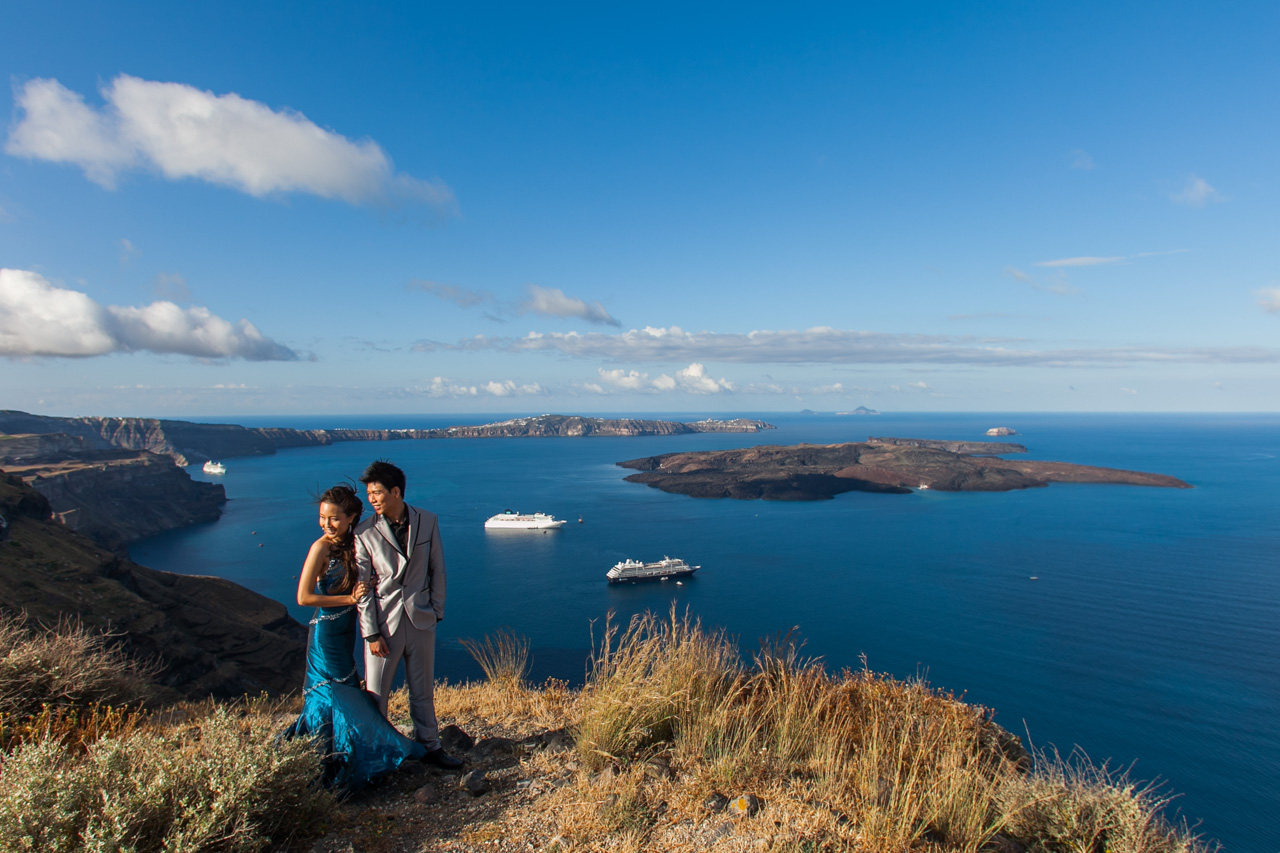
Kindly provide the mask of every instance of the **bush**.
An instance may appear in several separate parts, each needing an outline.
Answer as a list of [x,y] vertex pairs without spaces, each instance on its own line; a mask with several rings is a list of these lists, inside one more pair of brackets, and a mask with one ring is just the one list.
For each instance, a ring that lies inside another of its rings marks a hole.
[[130,705],[146,701],[153,693],[149,678],[152,673],[132,660],[120,649],[108,645],[107,637],[91,632],[74,620],[64,620],[54,627],[29,631],[17,615],[0,613],[0,717],[17,719],[37,715],[47,706]]
[[333,802],[316,784],[320,759],[309,740],[280,741],[277,736],[282,723],[271,714],[255,713],[240,715],[220,706],[197,724],[165,730],[139,730],[101,738],[80,751],[54,740],[28,741],[6,756],[0,766],[0,849],[43,851],[164,851],[174,853],[255,851],[303,833]]

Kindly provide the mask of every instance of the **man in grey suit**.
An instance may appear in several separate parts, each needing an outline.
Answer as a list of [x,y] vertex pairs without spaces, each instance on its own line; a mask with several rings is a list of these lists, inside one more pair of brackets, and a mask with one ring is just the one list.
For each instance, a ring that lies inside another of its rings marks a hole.
[[437,517],[432,513],[404,503],[405,474],[393,464],[382,460],[371,463],[360,478],[376,516],[362,521],[355,531],[355,553],[360,581],[368,584],[375,594],[363,596],[358,603],[361,632],[365,642],[366,689],[375,694],[380,709],[385,716],[393,680],[400,661],[404,661],[414,738],[428,748],[424,761],[446,769],[460,768],[464,762],[445,753],[440,744],[433,695],[436,624],[444,617],[445,567]]

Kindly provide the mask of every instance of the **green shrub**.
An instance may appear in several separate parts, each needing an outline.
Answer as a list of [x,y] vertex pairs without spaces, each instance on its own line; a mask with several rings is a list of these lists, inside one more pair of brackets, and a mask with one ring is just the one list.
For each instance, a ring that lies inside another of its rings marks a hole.
[[20,851],[118,851],[179,853],[256,851],[305,832],[333,801],[316,786],[320,758],[307,740],[279,741],[280,720],[269,714],[238,714],[221,707],[194,725],[166,730],[139,730],[101,738],[81,751],[51,739],[25,742],[4,758],[0,768],[0,849]]

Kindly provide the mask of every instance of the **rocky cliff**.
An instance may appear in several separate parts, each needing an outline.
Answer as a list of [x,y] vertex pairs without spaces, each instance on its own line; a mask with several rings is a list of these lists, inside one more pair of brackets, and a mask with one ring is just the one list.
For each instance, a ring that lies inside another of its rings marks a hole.
[[46,498],[57,520],[91,538],[104,547],[123,553],[125,544],[166,530],[219,519],[226,497],[223,485],[195,481],[169,458],[149,452],[114,449],[86,449],[92,442],[81,436],[54,435],[0,436],[0,468],[21,478]]
[[[1009,444],[881,438],[870,442],[830,445],[765,446],[736,450],[665,454],[620,462],[618,466],[640,470],[625,480],[646,484],[664,491],[699,497],[727,497],[739,499],[817,500],[854,490],[905,493],[917,488],[947,491],[1003,491],[1045,486],[1050,482],[1104,483],[1189,488],[1189,484],[1170,476],[1057,462],[1009,461],[988,454],[1026,448]],[[946,446],[964,448],[963,453]]]
[[14,475],[0,474],[0,532],[0,583],[6,593],[0,607],[49,625],[64,617],[77,618],[87,627],[108,630],[127,651],[142,659],[154,661],[159,669],[157,681],[177,694],[195,699],[210,695],[227,698],[262,692],[280,693],[298,689],[305,667],[306,629],[291,617],[283,605],[223,579],[179,575],[149,569],[106,551],[87,538],[50,519],[52,508],[45,498]]

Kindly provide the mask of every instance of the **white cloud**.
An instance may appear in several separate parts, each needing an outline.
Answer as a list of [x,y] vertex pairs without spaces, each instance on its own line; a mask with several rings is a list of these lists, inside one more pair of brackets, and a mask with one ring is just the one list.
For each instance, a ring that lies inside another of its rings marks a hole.
[[1183,204],[1192,207],[1202,207],[1210,203],[1220,202],[1224,199],[1217,190],[1200,177],[1190,174],[1182,190],[1170,195],[1170,199],[1177,203]]
[[1270,288],[1266,288],[1256,291],[1259,305],[1268,313],[1276,313],[1280,314],[1280,287],[1274,287]]
[[[1104,347],[1089,349],[1037,349],[1023,339],[871,332],[818,327],[806,330],[754,331],[749,333],[687,332],[676,326],[614,333],[532,333],[520,338],[477,335],[452,344],[419,341],[414,350],[493,351],[516,353],[544,352],[617,363],[669,364],[676,363],[829,364],[958,364],[996,366],[1230,363],[1280,363],[1280,348],[1252,346],[1226,347]],[[654,386],[666,391],[677,386],[674,378],[664,375],[652,380]]]
[[480,388],[491,395],[502,397],[536,395],[543,394],[545,390],[537,383],[525,384],[521,385],[511,380],[500,381],[489,381]]
[[548,316],[582,319],[594,324],[620,327],[620,322],[611,316],[598,301],[589,303],[583,300],[568,296],[557,288],[545,288],[530,284],[528,288],[528,298],[518,306],[518,313],[533,313]]
[[233,188],[257,197],[281,193],[302,192],[352,203],[426,203],[446,212],[455,206],[452,191],[442,183],[424,181],[396,172],[390,159],[373,140],[354,141],[318,126],[296,111],[275,109],[233,93],[218,95],[179,83],[149,81],[121,74],[100,91],[106,103],[100,110],[85,103],[84,98],[53,79],[35,79],[15,88],[15,100],[21,118],[11,131],[5,150],[11,155],[78,165],[89,179],[111,190],[123,173],[137,169],[152,169],[170,180],[195,179]]
[[634,370],[628,371],[620,368],[611,370],[600,368],[598,371],[602,379],[611,386],[622,390],[637,391],[651,387],[648,374],[639,372]]
[[1125,256],[1109,257],[1093,257],[1085,256],[1038,262],[1034,265],[1041,267],[1069,267],[1103,265],[1115,263],[1126,260]]
[[446,377],[437,376],[432,378],[430,384],[421,390],[429,396],[438,398],[455,397],[478,396],[478,389],[474,386],[468,386],[456,384]]
[[916,381],[918,382],[909,383],[907,387],[918,390],[929,390],[929,385],[922,381]]
[[121,248],[120,259],[121,267],[127,264],[134,258],[140,256],[141,252],[127,238],[123,238],[118,242]]
[[1134,396],[1137,396],[1139,392],[1134,389],[1126,387],[1121,387],[1119,390],[1124,393]]
[[667,374],[662,374],[653,381],[653,387],[661,391],[669,391],[674,390],[677,386],[676,380]]
[[297,353],[263,336],[247,319],[233,324],[198,306],[185,309],[164,300],[142,307],[102,306],[84,293],[54,286],[39,274],[25,270],[0,269],[0,356],[39,356],[86,357],[118,352],[146,351],[187,355],[204,358],[241,358],[249,360],[297,360]]
[[1090,154],[1082,149],[1073,149],[1069,154],[1069,161],[1071,168],[1081,170],[1091,170],[1095,167],[1095,163]]
[[1064,258],[1041,262],[1034,264],[1040,267],[1081,267],[1113,264],[1135,259],[1185,253],[1187,249],[1176,249],[1163,251],[1141,252],[1126,256],[1115,256],[1105,257],[1085,256]]
[[676,372],[676,380],[685,391],[697,394],[713,394],[734,390],[734,384],[723,378],[716,380],[708,374],[703,364],[699,363],[692,363],[687,367]]

